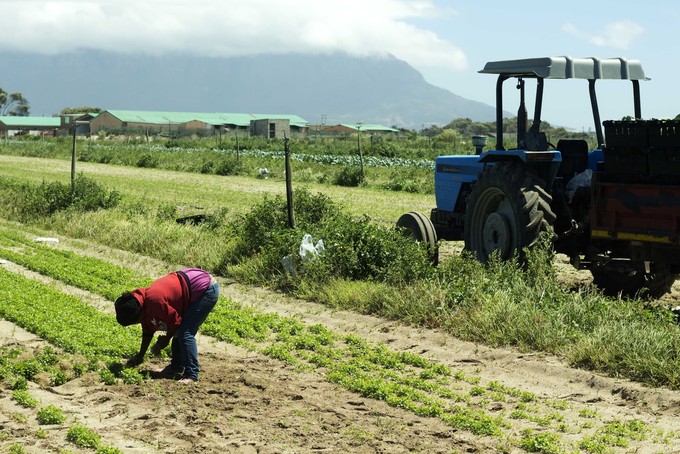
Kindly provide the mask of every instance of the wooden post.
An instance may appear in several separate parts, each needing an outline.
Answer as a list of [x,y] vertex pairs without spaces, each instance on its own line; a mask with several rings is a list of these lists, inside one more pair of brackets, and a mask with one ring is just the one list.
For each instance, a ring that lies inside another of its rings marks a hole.
[[358,146],[358,150],[360,161],[360,168],[362,179],[364,176],[364,169],[363,156],[361,146],[361,128],[362,124],[360,123],[358,124],[357,125],[357,134]]
[[284,134],[285,165],[286,189],[287,202],[288,220],[288,224],[289,228],[294,228],[295,224],[293,205],[292,177],[290,158],[289,138]]
[[72,194],[75,193],[75,174],[76,152],[76,131],[77,127],[74,123],[72,126],[72,145],[71,168],[71,190]]

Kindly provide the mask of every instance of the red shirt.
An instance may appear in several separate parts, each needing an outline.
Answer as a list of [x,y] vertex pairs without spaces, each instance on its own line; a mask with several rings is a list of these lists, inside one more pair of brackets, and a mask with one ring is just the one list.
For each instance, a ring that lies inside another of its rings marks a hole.
[[182,320],[182,315],[189,303],[189,291],[186,280],[177,273],[173,272],[153,282],[149,287],[136,289],[132,293],[140,303],[142,310],[142,330],[144,335],[152,335],[157,331],[174,331],[180,324]]

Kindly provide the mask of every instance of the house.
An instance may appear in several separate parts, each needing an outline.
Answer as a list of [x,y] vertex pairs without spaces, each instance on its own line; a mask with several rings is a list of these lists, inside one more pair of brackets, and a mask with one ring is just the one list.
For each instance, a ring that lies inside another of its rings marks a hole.
[[392,133],[398,133],[399,130],[379,124],[368,124],[359,123],[355,124],[320,125],[309,125],[308,128],[310,135],[321,136],[321,137],[328,136],[338,137],[349,136],[360,132],[363,133],[373,134]]

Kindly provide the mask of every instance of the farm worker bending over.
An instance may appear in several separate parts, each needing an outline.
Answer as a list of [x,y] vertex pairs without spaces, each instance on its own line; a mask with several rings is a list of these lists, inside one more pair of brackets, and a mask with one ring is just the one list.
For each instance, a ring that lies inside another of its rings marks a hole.
[[127,362],[130,367],[143,362],[144,357],[156,331],[166,331],[166,336],[159,336],[151,350],[154,355],[159,355],[172,339],[172,355],[171,364],[164,369],[164,373],[182,375],[182,383],[198,382],[199,370],[198,353],[195,336],[200,326],[216,304],[219,294],[219,286],[216,280],[206,271],[196,268],[190,268],[171,273],[153,282],[149,287],[141,288],[125,293],[115,301],[116,318],[120,325],[125,326],[142,323],[142,340],[139,352]]

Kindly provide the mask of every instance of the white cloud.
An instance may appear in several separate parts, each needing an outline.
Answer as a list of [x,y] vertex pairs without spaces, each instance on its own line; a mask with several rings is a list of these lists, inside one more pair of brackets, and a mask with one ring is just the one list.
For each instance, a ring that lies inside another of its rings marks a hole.
[[456,46],[429,31],[410,24],[408,20],[432,18],[439,12],[431,0],[222,0],[0,0],[0,30],[0,49],[54,54],[84,48],[123,52],[143,52],[155,54],[171,52],[183,52],[211,56],[234,56],[265,53],[320,53],[342,51],[357,55],[364,55],[389,53],[419,67],[442,67],[459,70],[467,67],[466,55]]
[[567,23],[562,26],[563,31],[588,41],[593,44],[600,47],[608,47],[618,49],[627,50],[636,38],[637,39],[645,30],[639,25],[629,20],[625,20],[607,24],[602,32],[598,34],[591,33],[581,30],[572,23]]

